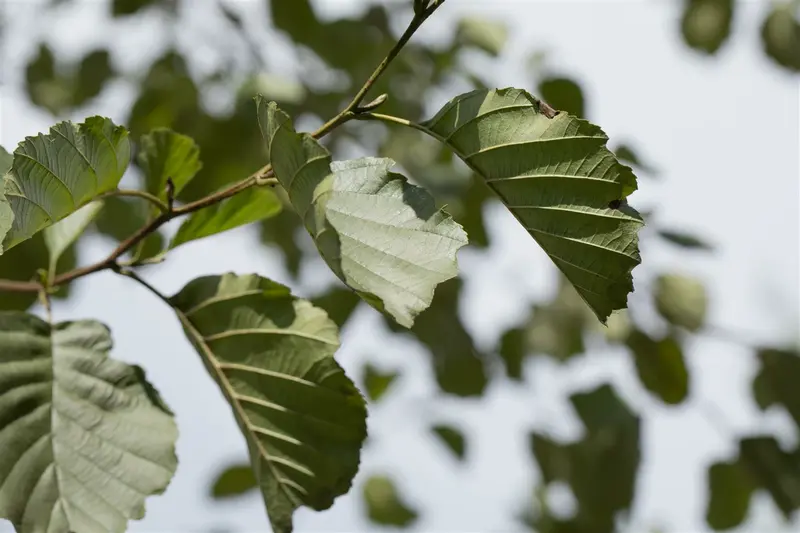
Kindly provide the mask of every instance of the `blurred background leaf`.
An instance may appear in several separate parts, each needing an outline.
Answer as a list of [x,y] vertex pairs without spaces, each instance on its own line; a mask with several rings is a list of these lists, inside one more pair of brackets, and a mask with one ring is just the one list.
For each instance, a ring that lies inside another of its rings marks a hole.
[[368,518],[377,525],[392,526],[404,528],[411,526],[418,518],[418,513],[407,503],[403,501],[394,483],[389,477],[382,475],[373,475],[366,480],[362,488],[362,495],[367,511]]

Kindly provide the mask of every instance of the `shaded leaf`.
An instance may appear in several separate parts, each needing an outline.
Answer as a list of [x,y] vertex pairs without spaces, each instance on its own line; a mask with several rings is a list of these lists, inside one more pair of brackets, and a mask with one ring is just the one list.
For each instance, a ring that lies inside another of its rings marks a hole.
[[563,77],[549,77],[540,81],[538,88],[541,98],[553,108],[557,110],[563,111],[581,118],[585,117],[585,102],[582,89],[577,82],[571,79]]
[[248,464],[235,464],[226,467],[216,475],[211,488],[211,497],[215,499],[225,499],[240,496],[258,488],[258,484],[255,478],[252,467]]
[[299,274],[302,261],[304,257],[303,249],[299,246],[297,241],[302,225],[301,221],[291,206],[284,205],[282,210],[275,216],[260,223],[260,240],[266,245],[277,248],[280,252],[285,267],[292,276],[296,278]]
[[709,251],[713,251],[714,247],[706,241],[694,235],[685,232],[672,230],[659,230],[657,233],[658,236],[674,245],[687,249]]
[[684,9],[681,21],[681,29],[684,40],[688,46],[698,51],[708,54],[715,54],[729,37],[734,14],[735,0],[685,0]]
[[527,333],[525,328],[513,328],[506,331],[501,337],[499,353],[504,363],[507,376],[511,379],[517,381],[522,381],[523,362],[527,354]]
[[667,337],[656,340],[639,330],[633,330],[627,340],[627,344],[634,358],[637,373],[642,384],[651,392],[667,404],[674,405],[681,403],[687,398],[689,391],[689,377],[682,348],[678,341],[673,337]]
[[44,229],[43,234],[44,240],[49,252],[49,266],[48,270],[51,280],[55,277],[57,270],[57,262],[66,250],[70,246],[80,237],[99,212],[103,205],[103,201],[95,201],[86,205],[55,224]]
[[613,310],[626,307],[628,293],[633,290],[631,271],[640,261],[637,233],[643,223],[637,212],[627,205],[625,198],[636,189],[636,179],[631,170],[618,162],[606,146],[607,137],[599,127],[564,113],[553,114],[537,100],[524,91],[516,89],[472,91],[452,99],[433,119],[422,124],[422,128],[444,141],[475,171],[482,176],[513,214],[550,256],[603,323]]
[[340,329],[344,327],[350,317],[357,307],[361,300],[352,290],[342,287],[335,287],[326,293],[311,299],[313,305],[326,311],[330,319],[334,321]]
[[402,326],[412,327],[415,316],[430,305],[436,285],[457,275],[456,251],[467,243],[466,233],[447,214],[436,208],[433,198],[423,189],[409,184],[403,176],[388,171],[395,162],[388,159],[368,158],[332,163],[330,153],[308,134],[299,135],[292,129],[290,118],[273,104],[258,98],[259,123],[270,151],[269,157],[276,176],[283,186],[326,262],[338,277],[375,308],[388,313]]
[[[138,199],[113,196],[103,199],[103,207],[100,211],[95,221],[95,226],[98,232],[121,242],[132,235],[147,223],[150,212],[149,205]],[[162,251],[164,247],[164,238],[160,232],[154,232],[144,240],[142,245],[135,250],[143,257],[153,257]]]
[[762,45],[765,53],[779,65],[791,71],[800,72],[800,25],[797,14],[797,2],[774,3],[769,13],[762,23],[761,30]]
[[292,297],[287,287],[255,275],[227,275],[196,278],[171,299],[187,336],[197,350],[212,377],[221,388],[247,441],[254,472],[266,504],[271,524],[276,533],[291,532],[293,511],[302,504],[318,511],[329,508],[336,497],[347,492],[358,467],[361,447],[366,435],[366,410],[363,398],[333,357],[339,343],[336,325],[321,311],[306,301]]
[[30,60],[26,67],[26,90],[32,103],[47,110],[53,115],[59,115],[71,105],[71,89],[69,81],[58,74],[56,67],[56,60],[51,48],[46,43],[40,43],[37,54]]
[[749,472],[738,462],[720,462],[712,464],[708,470],[708,486],[709,498],[706,513],[706,521],[714,530],[725,530],[733,528],[741,524],[747,515],[752,494],[757,487]]
[[[38,271],[47,271],[49,264],[49,254],[45,244],[43,234],[39,233],[16,246],[0,257],[0,278],[18,281],[28,281],[41,279],[36,275]],[[24,311],[37,302],[37,294],[33,292],[0,292],[0,311]],[[75,246],[71,245],[60,259],[58,273],[76,268],[77,262]],[[51,297],[61,299],[68,297],[72,286],[68,284],[62,287]]]
[[691,331],[698,331],[705,322],[708,304],[705,288],[700,280],[679,274],[666,274],[658,277],[654,291],[655,304],[658,311],[666,320],[675,325],[681,326]]
[[134,15],[147,8],[155,6],[159,6],[164,8],[171,12],[175,12],[177,8],[178,0],[112,0],[112,15],[115,17],[120,17]]
[[386,526],[409,527],[418,519],[418,513],[401,498],[394,484],[390,478],[376,475],[368,478],[362,488],[362,495],[366,505],[368,519],[374,523]]
[[176,197],[203,166],[199,158],[200,151],[193,139],[165,128],[158,128],[141,137],[138,162],[144,172],[147,191],[163,199],[167,199],[167,183],[170,178],[174,186],[174,193]]
[[102,49],[91,51],[84,56],[79,64],[75,78],[72,101],[72,106],[77,107],[100,95],[106,83],[114,77],[115,73],[111,63],[111,58],[108,50]]
[[483,17],[468,16],[460,19],[458,23],[456,37],[461,44],[478,48],[490,55],[496,57],[500,54],[507,41],[508,35],[508,28],[504,22],[496,20],[490,20]]
[[52,127],[49,134],[26,138],[14,152],[14,163],[4,182],[5,194],[15,214],[14,222],[4,241],[4,246],[6,250],[72,213],[100,194],[116,188],[129,162],[130,150],[127,131],[123,128],[116,126],[108,119],[100,117],[92,117],[80,124],[62,122]]
[[783,405],[799,429],[800,427],[800,379],[800,354],[796,351],[778,349],[762,348],[757,353],[761,368],[753,383],[753,394],[760,408],[765,409],[776,403]]
[[399,372],[395,371],[383,372],[370,363],[366,363],[363,368],[363,375],[362,382],[368,399],[372,402],[378,402],[384,395],[399,376]]
[[153,387],[147,383],[142,369],[108,358],[112,343],[108,329],[96,321],[78,321],[51,325],[32,315],[14,312],[0,314],[0,445],[3,451],[0,468],[0,516],[10,520],[19,533],[42,531],[65,533],[71,531],[124,532],[129,520],[143,518],[145,496],[163,492],[176,470],[177,462],[174,449],[177,433],[175,422]]
[[226,200],[193,213],[185,219],[168,247],[172,249],[188,242],[221,233],[277,215],[282,207],[281,202],[269,188],[251,187]]
[[466,440],[462,432],[456,428],[448,425],[440,424],[432,427],[431,430],[453,454],[458,459],[462,461],[465,459],[466,453]]
[[800,461],[797,454],[784,451],[773,436],[757,436],[745,438],[740,441],[740,463],[746,467],[758,484],[769,492],[775,503],[787,519],[800,505]]
[[655,176],[657,173],[656,169],[649,164],[644,162],[638,155],[636,151],[629,144],[619,144],[614,151],[615,154],[618,160],[622,162],[627,163],[644,171],[651,176]]

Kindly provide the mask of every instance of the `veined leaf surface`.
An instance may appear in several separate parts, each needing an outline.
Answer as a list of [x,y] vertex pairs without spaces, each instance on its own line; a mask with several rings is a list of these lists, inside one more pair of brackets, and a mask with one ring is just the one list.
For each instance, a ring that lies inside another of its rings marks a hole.
[[111,339],[107,327],[95,321],[77,321],[52,325],[32,315],[18,312],[0,313],[0,477],[0,517],[10,519],[18,533],[123,533],[129,520],[143,518],[145,496],[164,492],[178,465],[174,449],[177,431],[173,417],[139,368],[109,358]]
[[3,178],[3,191],[14,213],[14,221],[4,240],[3,246],[8,249],[74,212],[99,195],[116,188],[129,163],[130,151],[128,133],[123,127],[115,126],[110,119],[97,116],[89,118],[83,123],[62,122],[52,127],[49,134],[26,138],[15,150],[12,168]]
[[336,497],[347,492],[358,468],[361,447],[366,435],[366,409],[364,399],[333,357],[339,345],[337,328],[324,312],[305,301],[293,297],[285,286],[254,275],[241,276],[227,275],[197,278],[171,299],[187,335],[230,404],[237,421],[247,441],[255,475],[264,498],[273,530],[277,533],[291,532],[293,511],[303,504],[318,511],[329,508]]
[[445,143],[485,181],[567,277],[601,321],[605,322],[612,311],[626,307],[628,293],[633,290],[631,270],[641,262],[638,247],[638,231],[644,223],[638,213],[627,205],[625,198],[636,189],[636,179],[630,168],[621,164],[606,146],[608,138],[600,128],[586,121],[564,113],[555,112],[523,90],[516,89],[476,90],[462,95],[452,100],[430,120],[421,125],[422,129]]
[[274,104],[259,98],[258,103],[259,122],[270,152],[269,157],[276,175],[325,260],[338,277],[374,307],[389,314],[401,325],[410,328],[416,316],[430,305],[437,285],[457,275],[456,251],[467,243],[466,233],[448,214],[436,208],[434,200],[424,189],[409,184],[403,176],[389,171],[395,161],[382,158],[367,158],[333,163],[329,152],[308,134],[299,135],[293,129],[289,117]]

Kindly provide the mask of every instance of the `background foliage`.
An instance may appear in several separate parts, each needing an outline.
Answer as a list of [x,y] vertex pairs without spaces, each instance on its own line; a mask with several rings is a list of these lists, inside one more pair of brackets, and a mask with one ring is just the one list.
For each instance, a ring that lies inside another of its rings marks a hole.
[[[255,171],[267,161],[252,99],[259,92],[304,123],[315,124],[337,113],[396,39],[397,19],[409,16],[411,2],[369,3],[351,17],[327,19],[310,0],[266,0],[271,26],[296,57],[295,72],[285,73],[269,64],[262,51],[264,38],[240,13],[235,2],[219,3],[214,14],[227,24],[224,35],[208,37],[216,60],[202,75],[192,65],[201,53],[178,45],[188,0],[110,0],[107,7],[113,19],[143,26],[151,33],[172,33],[172,46],[144,68],[127,66],[102,45],[79,58],[67,57],[43,41],[27,64],[24,79],[29,101],[57,119],[91,114],[92,104],[109,88],[122,83],[136,94],[123,121],[135,142],[152,129],[165,126],[194,139],[203,157],[197,177],[179,193],[180,200],[194,200]],[[558,288],[550,298],[535,302],[510,330],[500,333],[496,346],[481,346],[460,317],[465,284],[457,278],[438,286],[432,307],[418,317],[410,331],[384,320],[399,344],[411,340],[425,347],[440,394],[463,402],[480,401],[492,381],[525,382],[531,362],[546,357],[561,365],[571,365],[595,351],[618,348],[628,354],[643,388],[668,407],[685,404],[694,392],[686,353],[695,338],[720,332],[707,323],[708,297],[702,283],[685,273],[655,271],[645,262],[635,274],[652,282],[636,286],[648,297],[633,302],[630,312],[613,316],[607,330],[596,327],[596,319],[565,280],[553,277]],[[527,497],[520,495],[518,524],[542,532],[603,532],[624,529],[644,460],[641,449],[646,421],[607,384],[573,392],[569,399],[584,429],[581,438],[569,441],[522,427],[540,481]],[[466,16],[436,46],[415,38],[374,90],[392,95],[381,111],[419,121],[431,114],[425,103],[444,90],[505,86],[471,67],[475,54],[495,57],[502,53],[509,33],[502,23]],[[331,134],[326,145],[336,157],[371,150],[396,160],[407,176],[432,191],[466,229],[472,245],[487,251],[493,238],[485,220],[491,203],[489,190],[445,149],[414,131],[353,122]],[[743,435],[723,428],[725,437],[736,443],[736,454],[713,461],[704,475],[708,493],[706,520],[711,529],[730,529],[744,522],[754,493],[767,494],[787,519],[800,507],[800,446],[786,447],[773,434]],[[800,426],[800,369],[798,347],[773,344],[747,346],[760,367],[752,385],[753,400],[764,410],[778,405]],[[689,54],[717,55],[731,40],[746,38],[731,32],[738,8],[733,0],[686,0],[676,31],[681,31]],[[790,76],[800,71],[800,29],[796,2],[765,4],[758,43],[763,59]],[[413,503],[387,473],[371,470],[357,489],[366,515],[375,525],[409,527],[436,509]],[[278,252],[286,269],[298,284],[306,267],[318,259],[287,198],[282,198],[283,210],[257,226],[262,246]],[[591,119],[593,110],[575,73],[550,74],[547,61],[532,51],[532,91],[556,108]],[[138,202],[113,197],[93,226],[94,233],[118,242],[141,225],[147,214]],[[48,266],[41,234],[0,257],[0,277],[24,280],[37,268]],[[715,246],[702,236],[658,224],[658,204],[649,209],[647,239],[695,254],[714,254]],[[364,304],[331,277],[312,298],[342,328]],[[404,375],[382,364],[376,352],[356,378],[371,403],[383,403]],[[211,496],[220,500],[237,498],[256,488],[251,472],[234,463],[209,482]],[[470,437],[453,420],[431,422],[432,440],[459,461],[470,461]],[[656,168],[669,163],[644,161],[637,146],[617,143],[611,147],[638,172],[641,188],[661,176]],[[574,498],[574,514],[554,509],[548,493],[568,488]],[[35,295],[2,295],[1,309],[25,309],[34,304]],[[59,272],[74,268],[80,257],[81,243],[71,246],[59,261]],[[74,10],[71,0],[51,0],[47,9]],[[127,173],[129,183],[144,179],[141,167]],[[159,250],[153,240],[144,247]],[[140,167],[147,159],[132,159]]]

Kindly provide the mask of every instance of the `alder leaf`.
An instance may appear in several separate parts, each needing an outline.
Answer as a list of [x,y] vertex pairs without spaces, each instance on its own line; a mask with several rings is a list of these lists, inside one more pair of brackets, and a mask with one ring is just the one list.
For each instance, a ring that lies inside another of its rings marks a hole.
[[437,285],[457,275],[456,251],[468,242],[461,226],[436,206],[433,197],[423,189],[409,184],[403,176],[389,171],[395,162],[390,159],[368,158],[333,163],[329,152],[308,134],[299,135],[293,129],[289,118],[274,102],[268,103],[260,96],[257,100],[259,121],[276,177],[287,192],[293,205],[326,262],[338,277],[374,307],[389,314],[402,326],[410,328],[416,316],[430,305]]
[[3,243],[6,250],[76,211],[102,193],[115,189],[128,165],[130,157],[130,146],[127,132],[123,127],[117,126],[109,119],[97,116],[89,118],[83,123],[62,122],[52,127],[48,135],[40,134],[35,137],[27,137],[16,149],[11,170],[4,176],[3,191],[14,212],[13,224]]
[[255,275],[227,275],[196,278],[171,299],[186,334],[229,403],[247,441],[253,470],[264,499],[273,529],[276,533],[292,532],[292,516],[295,509],[303,505],[319,511],[329,508],[336,497],[347,492],[358,469],[361,447],[366,436],[366,409],[364,399],[333,357],[339,343],[337,328],[324,312],[305,301],[293,297],[287,287]]
[[139,140],[140,151],[137,159],[144,172],[147,191],[163,199],[167,199],[167,184],[170,179],[174,187],[174,198],[178,195],[202,167],[199,157],[200,150],[192,138],[165,128],[156,128]]
[[164,492],[178,466],[174,449],[178,430],[172,414],[146,379],[141,368],[108,358],[112,343],[108,328],[96,321],[77,321],[52,325],[32,315],[19,312],[0,313],[0,481],[0,516],[11,521],[18,533],[67,533],[72,532],[123,533],[129,520],[143,518],[145,497]]
[[633,290],[631,270],[641,262],[638,246],[638,231],[644,223],[638,213],[627,205],[626,197],[636,189],[636,178],[630,168],[621,164],[606,146],[608,138],[599,127],[568,114],[556,112],[523,90],[511,89],[477,90],[455,97],[430,120],[418,126],[446,144],[485,181],[557,265],[603,323],[614,310],[626,307],[628,293]]
[[49,266],[48,271],[51,278],[56,274],[58,261],[65,251],[78,239],[99,213],[103,206],[103,200],[97,200],[86,205],[55,224],[44,229],[43,235],[49,254]]

